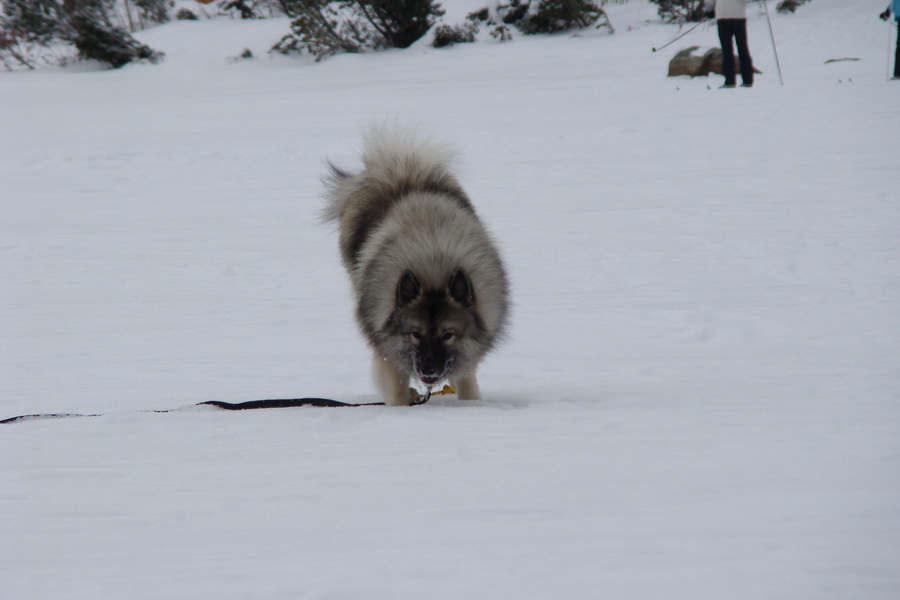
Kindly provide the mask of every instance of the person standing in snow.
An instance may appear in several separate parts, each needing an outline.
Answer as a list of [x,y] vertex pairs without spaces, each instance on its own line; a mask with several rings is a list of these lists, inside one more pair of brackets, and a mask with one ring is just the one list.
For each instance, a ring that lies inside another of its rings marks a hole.
[[895,60],[893,80],[900,80],[900,0],[892,0],[884,12],[879,15],[882,20],[887,21],[893,12],[895,22],[896,20],[898,26],[897,43],[895,53]]
[[736,78],[734,58],[734,46],[732,40],[736,42],[742,81],[742,87],[752,87],[754,75],[752,60],[749,50],[747,34],[746,4],[751,0],[707,0],[705,5],[709,13],[710,18],[714,17],[717,21],[718,34],[722,52],[724,83],[723,88],[736,88]]

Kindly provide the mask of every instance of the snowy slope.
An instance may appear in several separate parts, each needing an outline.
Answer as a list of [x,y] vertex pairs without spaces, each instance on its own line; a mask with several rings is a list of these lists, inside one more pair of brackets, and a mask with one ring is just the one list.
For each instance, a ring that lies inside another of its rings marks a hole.
[[[765,14],[751,9],[750,46],[762,74],[752,90],[717,90],[722,78],[666,79],[666,62],[682,46],[716,46],[715,29],[702,26],[661,53],[650,52],[678,34],[643,0],[606,5],[616,30],[433,49],[423,42],[408,50],[313,61],[269,56],[264,51],[288,28],[285,20],[178,22],[141,33],[141,40],[167,53],[166,62],[111,71],[0,72],[0,417],[43,412],[106,413],[106,417],[0,425],[0,597],[12,599],[103,598],[630,598],[894,598],[900,593],[900,211],[895,143],[900,131],[900,85],[886,81],[889,26],[876,19],[884,0],[814,0],[792,16],[772,15],[786,85],[780,87]],[[144,411],[192,406],[195,402],[317,395],[353,401],[375,401],[333,230],[319,223],[324,158],[355,167],[363,127],[385,117],[412,120],[459,148],[461,179],[499,242],[510,270],[515,304],[511,340],[483,365],[483,403],[441,398],[415,408],[301,409],[237,413],[194,408],[162,415]],[[447,1],[449,22],[480,3]],[[248,47],[257,58],[233,62]]]

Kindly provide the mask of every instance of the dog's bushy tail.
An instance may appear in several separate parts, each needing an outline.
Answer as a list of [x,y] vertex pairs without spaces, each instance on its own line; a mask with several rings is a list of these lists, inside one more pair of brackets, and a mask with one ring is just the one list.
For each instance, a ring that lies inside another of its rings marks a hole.
[[329,173],[325,178],[328,200],[324,214],[326,220],[340,220],[351,203],[361,203],[370,207],[381,204],[386,207],[409,193],[424,192],[448,194],[470,208],[470,203],[461,186],[450,171],[456,154],[447,146],[436,142],[415,127],[395,124],[383,124],[370,127],[366,135],[362,159],[364,168],[356,174],[328,162]]

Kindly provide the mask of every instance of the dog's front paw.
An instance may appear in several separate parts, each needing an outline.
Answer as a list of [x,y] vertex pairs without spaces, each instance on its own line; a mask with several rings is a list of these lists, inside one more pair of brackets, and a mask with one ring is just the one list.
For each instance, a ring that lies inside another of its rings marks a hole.
[[482,398],[476,377],[472,376],[463,378],[456,381],[454,386],[457,392],[457,397],[462,400],[481,400]]

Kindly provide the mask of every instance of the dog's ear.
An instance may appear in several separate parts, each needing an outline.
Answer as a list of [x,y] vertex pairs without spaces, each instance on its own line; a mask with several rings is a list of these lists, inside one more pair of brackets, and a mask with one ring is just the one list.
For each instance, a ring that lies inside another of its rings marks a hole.
[[405,271],[401,277],[397,285],[396,296],[396,301],[398,306],[406,306],[415,300],[419,295],[421,291],[421,285],[413,273],[409,271]]
[[448,286],[448,293],[453,300],[465,307],[471,307],[475,303],[474,293],[470,279],[465,272],[460,267],[454,270],[449,279]]

